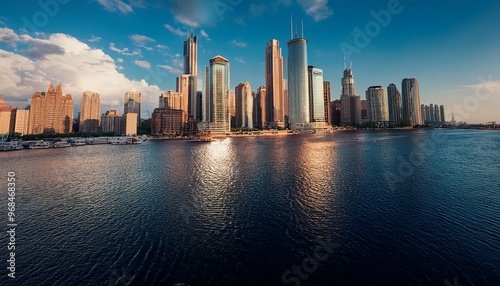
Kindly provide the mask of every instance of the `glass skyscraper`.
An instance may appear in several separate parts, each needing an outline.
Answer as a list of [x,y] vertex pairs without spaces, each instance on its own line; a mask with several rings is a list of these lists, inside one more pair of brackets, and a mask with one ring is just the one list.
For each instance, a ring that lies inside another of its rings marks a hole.
[[324,91],[323,70],[310,65],[308,68],[309,90],[310,112],[310,122],[325,122],[325,106]]
[[307,40],[303,38],[298,38],[297,33],[287,44],[288,46],[288,80],[289,114],[289,124],[291,129],[299,129],[310,128],[309,121],[310,123],[309,92],[308,76],[307,53]]
[[209,67],[206,71],[206,88],[207,95],[205,101],[205,105],[204,109],[206,113],[203,117],[204,119],[204,123],[199,125],[200,130],[206,129],[215,134],[224,134],[230,132],[231,125],[230,124],[231,119],[229,111],[230,72],[229,60],[219,55],[209,60]]

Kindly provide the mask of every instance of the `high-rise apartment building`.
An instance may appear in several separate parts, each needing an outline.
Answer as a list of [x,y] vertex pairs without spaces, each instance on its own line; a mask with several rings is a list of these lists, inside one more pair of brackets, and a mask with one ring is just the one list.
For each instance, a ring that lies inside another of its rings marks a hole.
[[63,96],[60,82],[55,90],[51,82],[47,92],[35,92],[32,97],[31,101],[29,125],[29,134],[54,133],[63,133],[67,134],[72,132],[72,128],[74,109],[74,104],[70,94]]
[[308,129],[311,127],[309,123],[310,119],[309,85],[308,78],[307,47],[307,40],[303,37],[298,36],[297,32],[294,33],[292,28],[292,39],[287,43],[288,47],[288,90],[289,112],[289,125],[291,129]]
[[95,133],[99,131],[100,121],[100,97],[99,93],[91,92],[92,91],[87,91],[83,93],[80,108],[80,117],[79,132],[93,132]]
[[221,56],[219,55],[209,60],[209,65],[206,82],[209,84],[206,86],[207,90],[207,94],[204,107],[205,113],[203,117],[204,121],[199,126],[200,130],[208,130],[214,134],[225,134],[230,132],[230,121],[231,121],[229,109],[230,74],[230,68],[229,61]]
[[184,112],[183,108],[185,100],[184,96],[182,93],[171,90],[170,90],[165,93],[162,93],[159,98],[159,108],[166,108],[168,109],[183,110]]
[[382,86],[372,86],[367,89],[366,93],[367,109],[368,122],[372,122],[377,124],[381,127],[387,127],[389,120],[389,112],[387,95],[385,91]]
[[30,111],[28,110],[23,110],[15,109],[17,110],[13,110],[15,119],[14,126],[14,133],[17,133],[21,135],[25,135],[28,134],[29,130],[29,115]]
[[267,43],[265,51],[265,68],[266,90],[266,120],[269,127],[275,128],[279,126],[284,127],[284,94],[285,88],[284,84],[283,63],[282,49],[279,45],[279,40],[273,39]]
[[[420,106],[420,101],[419,88],[418,81],[414,78],[406,78],[402,80],[402,119],[407,122],[410,126],[423,125]],[[430,111],[433,112],[433,110]]]
[[122,134],[128,136],[137,134],[137,128],[138,128],[137,124],[137,120],[138,114],[136,113],[127,113],[123,115]]
[[444,106],[442,105],[440,105],[440,115],[441,123],[445,123],[446,121],[445,117],[445,113]]
[[113,133],[116,135],[121,134],[122,123],[123,119],[118,110],[107,110],[101,117],[101,131],[104,132],[109,133]]
[[308,66],[308,75],[309,97],[309,107],[310,121],[314,128],[325,128],[325,109],[323,71],[322,69],[317,68],[313,66]]
[[261,86],[260,88],[259,86],[256,96],[256,101],[255,116],[256,120],[254,123],[255,127],[256,127],[262,130],[267,128],[267,123],[266,110],[267,100],[266,95],[267,95],[265,86]]
[[141,102],[141,93],[137,91],[128,91],[125,93],[124,100],[124,115],[128,113],[136,113],[137,115],[137,126],[140,126]]
[[389,111],[389,123],[392,124],[399,124],[402,118],[401,117],[401,95],[399,91],[394,83],[391,83],[387,88],[388,105]]
[[249,129],[254,128],[253,119],[253,103],[252,88],[249,82],[244,82],[246,83],[241,83],[237,85],[235,89],[236,105],[236,111],[235,118],[236,128],[240,128]]

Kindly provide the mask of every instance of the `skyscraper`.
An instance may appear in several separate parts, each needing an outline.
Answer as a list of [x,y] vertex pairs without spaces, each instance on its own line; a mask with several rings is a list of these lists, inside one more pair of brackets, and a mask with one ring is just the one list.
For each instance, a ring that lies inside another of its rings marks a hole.
[[347,68],[346,65],[341,82],[342,86],[341,101],[341,121],[342,125],[348,125],[355,124],[353,125],[361,124],[361,114],[360,97],[355,95],[356,93],[353,74],[351,68]]
[[230,132],[229,96],[230,84],[230,68],[229,61],[222,56],[218,55],[211,59],[210,58],[207,79],[208,83],[207,87],[208,93],[206,97],[205,108],[204,122],[198,126],[200,130],[204,130],[208,129],[211,133],[218,134],[225,134]]
[[187,112],[191,117],[196,118],[197,116],[197,108],[198,108],[196,104],[197,100],[196,96],[197,94],[197,75],[198,77],[197,68],[197,37],[192,32],[188,34],[188,39],[184,43],[184,73],[187,77],[186,103],[186,107],[185,112]]
[[184,102],[185,102],[184,95],[178,92],[171,90],[170,90],[165,93],[162,93],[159,98],[159,108],[165,108],[169,109],[182,110]]
[[95,133],[99,131],[100,121],[100,97],[99,93],[91,92],[92,91],[87,91],[83,93],[80,108],[80,123],[79,132],[93,132]]
[[137,115],[137,126],[140,126],[141,103],[141,93],[136,91],[128,91],[125,93],[124,100],[124,115],[128,113],[136,113]]
[[303,36],[299,38],[296,31],[294,34],[292,29],[292,39],[287,43],[288,47],[288,86],[289,108],[289,124],[291,129],[309,129],[310,127],[309,87],[308,78],[307,49],[307,41]]
[[251,86],[249,82],[241,83],[235,88],[236,106],[236,128],[244,128],[249,129],[253,128],[253,101],[252,90]]
[[282,51],[280,46],[278,40],[273,39],[267,43],[265,51],[265,67],[266,89],[267,102],[266,107],[266,119],[270,127],[284,126],[284,89],[283,60]]
[[312,66],[308,66],[308,74],[309,96],[309,106],[310,122],[314,124],[313,128],[324,128],[325,118],[324,92],[323,70]]
[[16,113],[15,114],[14,133],[18,133],[22,135],[28,134],[29,128],[29,116],[30,110],[21,110],[17,109],[12,111]]
[[411,126],[421,125],[423,124],[421,115],[420,104],[419,88],[418,81],[414,78],[406,78],[402,80],[402,116],[403,120],[407,122]]
[[29,134],[54,133],[72,133],[72,126],[74,110],[74,104],[70,94],[63,96],[60,82],[55,90],[53,86],[51,82],[47,92],[35,92],[32,97],[31,101],[29,125]]
[[385,90],[380,86],[372,86],[367,89],[366,94],[367,105],[368,121],[378,124],[378,126],[383,127],[387,126],[389,121],[389,112],[387,96]]
[[446,122],[445,118],[445,114],[444,107],[443,105],[440,105],[440,115],[441,123],[445,123]]
[[267,126],[266,107],[267,101],[266,97],[267,95],[265,86],[261,86],[258,90],[257,95],[257,103],[256,112],[255,116],[257,120],[254,122],[259,129],[265,129]]
[[394,83],[391,83],[387,88],[388,103],[389,113],[389,123],[392,124],[398,124],[401,120],[401,96],[399,91]]
[[119,112],[120,111],[114,110],[107,110],[101,117],[101,131],[104,132],[108,132],[113,133],[117,135],[121,134],[122,122],[122,117]]
[[330,82],[325,81],[323,82],[324,96],[325,118],[325,122],[330,125],[332,124],[332,112],[331,97],[331,93]]

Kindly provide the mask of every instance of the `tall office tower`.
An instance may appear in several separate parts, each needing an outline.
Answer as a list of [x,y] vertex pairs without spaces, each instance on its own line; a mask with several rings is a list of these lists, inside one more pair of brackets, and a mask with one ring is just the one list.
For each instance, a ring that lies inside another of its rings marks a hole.
[[191,117],[195,118],[197,113],[197,104],[196,106],[197,98],[197,74],[198,76],[197,67],[197,37],[192,32],[188,34],[188,39],[184,43],[184,47],[183,51],[184,57],[184,74],[187,78],[186,97],[186,107],[185,112],[187,112]]
[[445,123],[446,122],[445,118],[445,114],[444,107],[443,105],[440,105],[440,115],[441,123]]
[[125,93],[124,100],[124,115],[128,113],[136,113],[137,115],[137,126],[140,126],[141,103],[141,93],[137,91],[128,91]]
[[22,110],[16,109],[18,110],[12,111],[16,113],[15,114],[14,133],[18,133],[22,135],[24,135],[28,134],[29,128],[29,114],[30,110]]
[[83,93],[82,98],[80,109],[80,123],[79,132],[93,132],[95,133],[99,131],[100,121],[100,97],[99,93],[91,92],[92,91],[87,91]]
[[410,126],[422,125],[423,123],[421,119],[420,105],[420,101],[419,88],[418,81],[414,78],[406,78],[402,80],[402,119],[407,122],[408,122]]
[[430,111],[430,107],[427,105],[425,105],[425,114],[424,114],[421,116],[426,118],[426,122],[424,121],[422,121],[426,124],[430,124],[431,115]]
[[401,120],[401,95],[399,91],[394,83],[391,83],[387,88],[388,103],[389,113],[389,123],[392,124],[398,124]]
[[345,67],[343,77],[341,81],[342,85],[341,104],[341,121],[343,125],[357,124],[361,124],[361,114],[360,97],[355,95],[356,93],[353,74],[351,69]]
[[332,125],[332,107],[330,103],[331,103],[331,93],[330,82],[325,81],[323,82],[324,96],[324,105],[325,109],[324,114],[325,112],[325,121],[328,125]]
[[265,67],[266,89],[267,100],[266,109],[267,107],[266,113],[267,121],[270,127],[284,126],[284,88],[283,59],[281,47],[280,48],[278,40],[273,39],[267,43],[265,51]]
[[159,98],[159,108],[173,109],[176,110],[182,110],[184,102],[185,102],[184,95],[181,93],[171,90],[170,90],[165,93],[162,93]]
[[421,110],[422,120],[424,124],[428,124],[429,119],[426,115],[426,106],[423,104],[422,103],[420,108]]
[[107,110],[101,117],[101,131],[104,132],[108,132],[113,133],[117,135],[121,134],[122,121],[122,117],[119,112],[120,111],[114,110]]
[[267,97],[266,86],[262,86],[258,88],[257,97],[257,107],[255,108],[256,112],[255,116],[256,120],[255,124],[257,128],[262,129],[268,128],[267,127],[266,108],[267,100],[266,95]]
[[309,106],[310,122],[315,123],[315,127],[320,128],[324,128],[325,118],[324,90],[323,71],[320,69],[313,66],[308,66],[308,74],[309,96]]
[[230,132],[229,96],[230,84],[230,68],[229,61],[221,56],[219,55],[209,60],[208,81],[208,92],[206,100],[206,107],[205,105],[206,114],[203,116],[206,124],[201,124],[197,127],[201,130],[208,130],[214,134],[225,134]]
[[211,107],[211,103],[208,99],[210,92],[210,71],[209,67],[205,67],[204,78],[204,87],[202,101],[202,122],[208,123],[209,122],[209,118]]
[[63,133],[67,134],[72,132],[72,126],[74,110],[74,104],[70,94],[63,96],[61,84],[60,83],[55,90],[51,82],[47,92],[35,92],[32,97],[31,101],[29,125],[29,134],[54,133]]
[[439,107],[436,103],[436,105],[434,105],[434,112],[435,118],[435,122],[441,122],[441,119]]
[[181,93],[184,99],[183,102],[181,109],[188,114],[189,114],[189,107],[190,87],[190,75],[188,75],[184,74],[176,78],[176,92]]
[[292,27],[292,39],[287,43],[288,47],[288,85],[289,107],[289,124],[291,129],[310,129],[310,116],[309,89],[308,76],[307,53],[307,41],[303,36],[303,30],[302,33],[302,37],[298,37],[297,30],[294,35]]
[[430,106],[430,117],[429,121],[431,122],[435,122],[436,121],[436,117],[434,105],[432,104],[428,105]]
[[236,106],[236,115],[235,113],[236,120],[236,126],[234,127],[250,129],[254,127],[253,121],[253,101],[252,90],[251,86],[249,82],[241,83],[235,88]]
[[366,93],[367,107],[368,121],[376,123],[380,126],[383,127],[387,126],[389,121],[389,114],[388,101],[386,93],[382,86],[372,86],[367,89]]

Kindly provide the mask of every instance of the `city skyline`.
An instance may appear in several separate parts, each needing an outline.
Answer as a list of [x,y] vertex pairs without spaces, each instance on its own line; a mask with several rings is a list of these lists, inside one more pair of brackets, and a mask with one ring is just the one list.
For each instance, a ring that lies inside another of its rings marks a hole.
[[[255,88],[265,85],[263,49],[270,38],[285,43],[289,38],[289,18],[291,13],[297,21],[303,20],[308,41],[308,64],[323,69],[325,81],[331,82],[331,100],[339,99],[341,88],[339,84],[343,68],[342,42],[355,47],[356,31],[366,33],[365,26],[375,19],[373,14],[387,9],[389,1],[334,3],[327,1],[282,1],[242,3],[223,13],[222,20],[212,6],[203,11],[207,15],[193,15],[178,1],[169,1],[161,7],[141,6],[127,2],[102,0],[98,2],[58,4],[57,11],[47,12],[38,5],[22,5],[23,1],[3,4],[6,12],[0,19],[0,48],[2,66],[6,66],[6,76],[0,77],[1,85],[0,93],[10,105],[25,108],[33,91],[44,91],[49,82],[61,82],[65,87],[65,92],[76,95],[90,89],[101,94],[102,110],[119,109],[121,99],[117,95],[133,89],[143,92],[143,105],[140,116],[144,118],[157,106],[159,94],[175,88],[175,78],[183,72],[183,44],[191,30],[198,36],[198,65],[202,66],[218,53],[232,62],[233,83],[248,81]],[[421,103],[435,102],[445,105],[447,114],[454,111],[457,121],[477,122],[500,121],[495,111],[499,105],[500,75],[495,67],[500,61],[496,48],[500,42],[494,32],[500,7],[499,1],[484,1],[477,3],[458,2],[455,13],[444,13],[448,7],[442,3],[429,4],[400,1],[400,12],[392,14],[389,23],[380,26],[380,34],[370,37],[368,44],[357,53],[348,54],[348,64],[352,60],[359,92],[371,86],[397,84],[405,77],[419,79]],[[95,23],[71,24],[72,11],[92,11]],[[422,24],[419,18],[434,16],[442,17],[437,25]],[[123,33],[111,28],[105,32],[101,25],[109,21],[116,22]],[[486,93],[493,94],[489,98],[467,97]],[[170,11],[171,19],[155,16]],[[79,100],[75,101],[75,113],[79,108]],[[284,62],[289,57],[284,49]],[[462,112],[455,106],[462,105]]]

